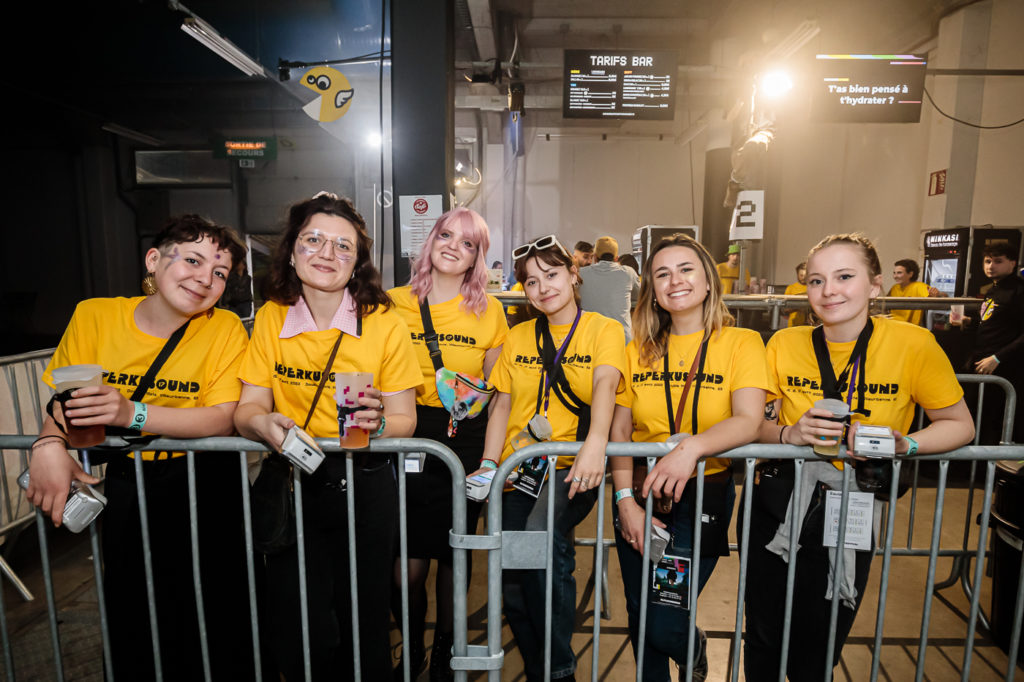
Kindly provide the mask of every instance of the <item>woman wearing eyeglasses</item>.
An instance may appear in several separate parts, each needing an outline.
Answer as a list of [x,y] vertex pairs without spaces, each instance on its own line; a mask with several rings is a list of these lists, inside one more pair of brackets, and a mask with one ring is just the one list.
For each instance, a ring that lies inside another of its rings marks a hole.
[[[681,233],[660,241],[644,265],[639,299],[633,314],[634,339],[627,345],[626,390],[618,396],[612,430],[614,441],[663,442],[671,438],[680,440],[643,479],[634,478],[634,467],[644,462],[628,457],[612,457],[617,549],[626,598],[630,639],[637,658],[641,599],[648,599],[642,680],[656,682],[672,680],[671,660],[680,666],[680,679],[685,679],[690,624],[689,579],[694,550],[693,540],[697,462],[708,457],[705,464],[698,593],[704,588],[720,557],[728,555],[728,531],[735,495],[729,461],[713,456],[757,439],[768,382],[764,345],[756,331],[736,328],[722,300],[722,287],[713,259],[701,244]],[[669,539],[663,560],[654,562],[660,571],[685,575],[684,586],[670,585],[665,594],[641,594],[641,575],[652,567],[643,563],[645,502],[634,495],[634,480],[643,480],[637,495],[657,497],[652,524],[664,530]],[[708,671],[705,634],[697,627],[692,679],[704,681]]]
[[[415,390],[423,381],[405,322],[393,310],[372,261],[364,221],[349,200],[323,192],[290,208],[286,226],[271,263],[268,302],[257,313],[251,339],[239,374],[244,384],[234,422],[242,435],[279,450],[290,427],[308,422],[305,430],[313,437],[336,438],[339,434],[339,412],[335,398],[335,372],[370,372],[374,385],[359,401],[363,408],[353,414],[357,426],[375,437],[409,437],[415,429]],[[346,480],[345,457],[329,454],[312,475],[302,475],[307,597],[312,679],[348,679],[353,673],[350,582],[354,575],[358,580],[360,653],[363,679],[384,680],[391,676],[389,613],[393,552],[397,528],[397,489],[388,455],[354,451],[354,481]],[[304,679],[302,629],[297,546],[266,556],[269,642],[281,672],[289,681]],[[349,566],[347,496],[355,494],[357,566]],[[321,393],[317,393],[325,367],[329,371]]]
[[[949,360],[929,331],[902,321],[870,317],[870,300],[881,292],[881,266],[872,242],[859,233],[827,236],[811,250],[807,264],[807,294],[813,312],[822,324],[784,329],[774,335],[767,346],[771,399],[760,429],[760,441],[837,449],[844,439],[852,456],[856,431],[862,424],[890,427],[897,456],[944,452],[968,443],[974,437],[973,423]],[[749,680],[777,680],[781,658],[789,554],[791,519],[796,514],[798,538],[790,636],[786,675],[793,681],[830,680],[833,672],[825,669],[830,632],[835,632],[832,665],[836,665],[864,594],[874,549],[874,538],[869,538],[870,549],[844,551],[838,595],[833,595],[833,577],[837,564],[835,550],[822,545],[826,490],[842,490],[843,461],[822,456],[804,463],[798,509],[793,507],[794,474],[791,461],[763,462],[753,484],[748,579],[746,590],[745,676]],[[890,495],[891,468],[889,482],[863,476],[878,466],[879,460],[857,461],[855,479],[850,490]],[[853,426],[829,419],[836,413],[814,406],[821,398],[831,398],[852,413]],[[921,404],[930,424],[910,435],[916,406]],[[837,597],[840,602],[835,630],[830,629],[832,602]],[[876,501],[872,514],[876,521],[882,505]]]
[[[457,399],[450,385],[452,371],[477,379],[487,379],[509,330],[500,301],[485,293],[487,278],[486,256],[490,245],[488,226],[481,216],[468,208],[457,208],[441,216],[428,235],[418,257],[413,262],[411,284],[388,292],[410,330],[424,382],[416,398],[417,425],[414,437],[435,440],[451,448],[469,472],[477,468],[482,454],[487,423],[485,396],[475,392],[469,399],[478,400],[472,419],[461,416],[466,400]],[[406,477],[410,642],[405,647],[414,679],[425,663],[424,631],[427,606],[426,581],[432,559],[437,560],[436,591],[437,620],[430,663],[430,681],[452,679],[450,666],[453,620],[452,553],[448,538],[452,523],[452,487],[448,466],[432,456],[421,463],[414,461]],[[483,505],[467,499],[467,531],[473,534]],[[395,563],[395,621],[401,623],[398,595],[401,581],[400,560]],[[435,364],[426,337],[426,322],[433,330],[440,355]],[[397,678],[402,678],[404,667],[400,664],[395,670]],[[444,365],[440,375],[434,364]],[[439,396],[438,384],[446,395]]]
[[557,459],[557,469],[544,479],[547,462],[529,460],[520,467],[517,488],[507,488],[502,496],[504,530],[546,530],[548,495],[554,495],[555,510],[552,567],[552,632],[545,632],[545,575],[543,570],[511,570],[503,572],[504,610],[523,658],[528,680],[543,680],[545,640],[551,636],[551,679],[573,679],[576,661],[571,645],[576,599],[572,531],[591,511],[604,471],[604,459],[616,394],[622,378],[625,357],[621,326],[613,320],[579,309],[579,276],[571,256],[552,234],[513,250],[515,276],[525,289],[531,319],[511,329],[490,378],[497,391],[486,437],[482,466],[493,469],[524,442],[516,436],[528,428],[545,441],[583,441],[577,456]]

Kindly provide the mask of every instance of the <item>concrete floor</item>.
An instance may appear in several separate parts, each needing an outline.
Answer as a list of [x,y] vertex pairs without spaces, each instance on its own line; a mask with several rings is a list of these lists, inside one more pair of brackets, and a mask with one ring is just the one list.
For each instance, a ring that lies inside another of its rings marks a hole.
[[[50,542],[66,680],[102,680],[102,656],[89,540],[62,533]],[[25,603],[5,580],[3,596],[17,679],[53,679],[54,669],[38,550],[32,538],[20,541],[9,558],[38,599]],[[891,570],[879,680],[914,680],[928,568],[928,557],[893,557]],[[940,590],[933,600],[925,655],[924,680],[960,680],[970,603],[959,584]],[[697,622],[708,633],[709,680],[729,680],[736,605],[738,554],[720,562],[699,603]],[[635,668],[625,626],[625,606],[614,547],[608,556],[611,619],[601,621],[597,680],[634,680]],[[836,680],[869,680],[882,559],[878,556],[873,563],[868,592],[836,671]],[[572,641],[579,657],[578,680],[591,679],[593,646],[593,548],[581,547],[577,552],[578,617]],[[977,629],[969,680],[1004,680],[1008,657],[990,639],[987,630]],[[475,579],[469,594],[469,643],[484,644],[486,620],[485,555],[481,551],[474,557]],[[960,548],[963,541],[966,495],[964,488],[947,490],[941,537],[941,548]],[[921,489],[918,494],[913,533],[913,547],[926,549],[930,541],[934,514],[934,489]],[[506,625],[502,642],[507,656],[502,680],[523,680],[521,659]],[[906,547],[910,498],[909,494],[898,503],[894,547]],[[595,537],[596,511],[577,530],[577,538]],[[987,613],[991,608],[990,577],[982,579],[981,607]],[[939,581],[950,575],[952,558],[938,559],[935,574]],[[606,503],[605,535],[611,537],[610,498]],[[977,526],[971,521],[971,546],[977,547]],[[977,492],[972,517],[976,517],[981,504]],[[469,679],[485,679],[483,674],[472,674]],[[396,658],[400,648],[396,631]],[[428,647],[433,633],[427,632]],[[432,623],[432,606],[427,619]]]

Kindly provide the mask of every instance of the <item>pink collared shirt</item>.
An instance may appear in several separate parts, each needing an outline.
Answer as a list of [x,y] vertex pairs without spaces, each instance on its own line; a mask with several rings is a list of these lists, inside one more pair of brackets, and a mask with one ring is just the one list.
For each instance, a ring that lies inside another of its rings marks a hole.
[[[296,303],[289,307],[278,338],[290,338],[305,332],[314,332],[319,331],[308,306],[301,294]],[[346,288],[343,298],[330,323],[330,328],[339,330],[354,337],[358,338],[358,317],[355,302],[348,290]]]

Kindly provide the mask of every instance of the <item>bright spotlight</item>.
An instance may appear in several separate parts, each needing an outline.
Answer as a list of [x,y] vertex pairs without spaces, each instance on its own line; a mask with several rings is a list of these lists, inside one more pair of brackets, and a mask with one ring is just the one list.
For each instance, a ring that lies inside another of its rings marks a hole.
[[765,74],[761,77],[759,90],[762,95],[769,98],[774,98],[782,96],[792,89],[793,83],[788,74],[782,71],[773,71]]
[[366,137],[366,142],[367,146],[376,148],[380,147],[382,142],[382,138],[380,133],[376,131],[369,133]]

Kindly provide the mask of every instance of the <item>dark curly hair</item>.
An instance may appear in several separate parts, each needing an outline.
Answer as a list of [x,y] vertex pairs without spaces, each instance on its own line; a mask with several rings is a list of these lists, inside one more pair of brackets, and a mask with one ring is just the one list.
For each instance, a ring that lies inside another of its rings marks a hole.
[[247,248],[236,232],[230,228],[213,222],[195,214],[185,214],[170,217],[153,239],[151,246],[165,254],[171,245],[198,242],[207,237],[215,244],[218,250],[227,250],[232,258],[232,272],[239,273],[245,268]]
[[312,198],[301,201],[290,207],[284,229],[272,258],[269,277],[265,289],[266,298],[282,305],[294,305],[302,293],[302,284],[290,262],[298,234],[316,214],[336,216],[348,221],[355,227],[357,236],[357,256],[352,277],[346,287],[356,303],[358,316],[362,317],[382,307],[386,310],[391,307],[391,301],[382,286],[380,273],[373,264],[370,251],[372,242],[366,231],[365,222],[350,200],[322,191]]

